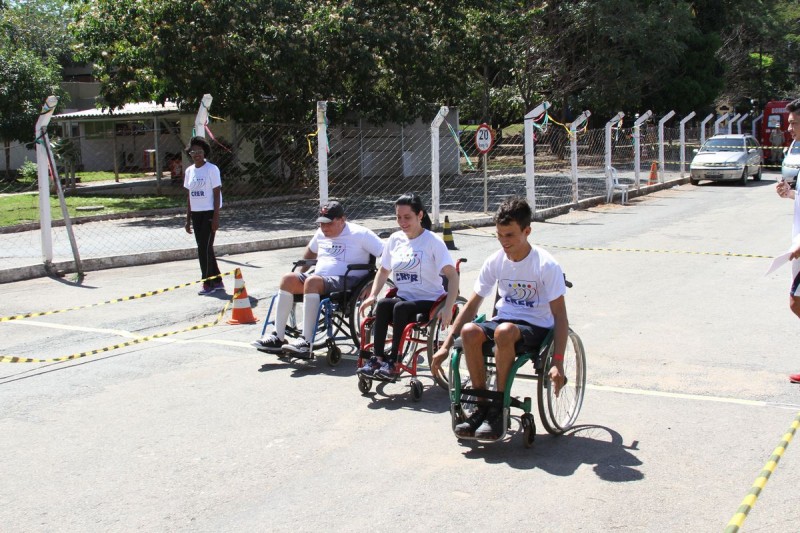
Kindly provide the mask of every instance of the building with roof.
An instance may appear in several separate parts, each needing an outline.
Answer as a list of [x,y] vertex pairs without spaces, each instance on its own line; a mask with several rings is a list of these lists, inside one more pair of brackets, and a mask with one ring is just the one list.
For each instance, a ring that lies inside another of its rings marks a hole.
[[[180,153],[190,138],[194,116],[182,113],[173,101],[162,104],[151,102],[139,102],[112,109],[86,109],[53,115],[53,123],[60,125],[63,136],[78,144],[80,159],[77,163],[78,169],[86,171],[112,171],[116,173],[130,171],[145,171],[160,174],[167,165],[170,157]],[[189,131],[185,136],[182,131]]]

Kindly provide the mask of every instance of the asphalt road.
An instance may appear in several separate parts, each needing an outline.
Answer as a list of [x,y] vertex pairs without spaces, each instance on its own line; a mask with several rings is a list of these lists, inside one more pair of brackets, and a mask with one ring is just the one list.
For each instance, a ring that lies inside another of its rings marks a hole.
[[[570,321],[588,350],[588,391],[577,427],[567,435],[553,438],[540,427],[533,449],[524,449],[515,425],[506,441],[494,444],[461,443],[451,434],[447,395],[423,378],[426,388],[420,403],[412,403],[406,382],[359,393],[351,359],[331,369],[322,357],[311,363],[288,364],[250,348],[262,325],[220,325],[141,343],[60,364],[0,364],[0,445],[4,451],[0,481],[0,522],[4,531],[264,531],[413,531],[481,529],[551,531],[722,531],[800,409],[800,386],[788,383],[787,375],[800,369],[793,347],[798,340],[797,320],[788,310],[789,267],[764,277],[771,257],[786,249],[790,239],[792,203],[778,198],[769,175],[759,184],[682,186],[636,199],[629,205],[601,206],[535,224],[532,238],[556,255],[574,285],[567,298]],[[160,332],[170,332],[211,321],[226,303],[223,298],[199,297],[194,285],[131,301],[0,323],[0,355],[49,358],[96,349]],[[198,277],[196,261],[92,272],[82,283],[48,278],[4,284],[0,316],[68,308],[179,285]],[[800,444],[791,444],[746,521],[744,531],[796,530]],[[279,278],[300,251],[295,249],[222,257],[223,271],[240,267],[260,319]],[[456,255],[467,258],[462,283],[468,293],[482,259],[497,247],[490,227],[455,232]],[[517,394],[533,395],[533,383],[525,383]]]

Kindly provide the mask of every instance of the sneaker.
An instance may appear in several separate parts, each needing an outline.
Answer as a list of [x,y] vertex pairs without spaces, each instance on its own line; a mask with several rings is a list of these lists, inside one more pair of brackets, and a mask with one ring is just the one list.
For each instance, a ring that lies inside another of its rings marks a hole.
[[308,357],[311,352],[311,348],[309,343],[303,338],[298,338],[289,343],[282,346],[282,351],[296,354],[302,357]]
[[215,291],[214,286],[208,283],[203,283],[202,289],[198,291],[198,295],[206,295],[210,294]]
[[376,376],[387,379],[393,379],[398,373],[395,367],[394,362],[390,361],[385,361],[381,363],[379,368],[373,372],[373,375]]
[[480,426],[475,430],[474,435],[475,437],[480,439],[495,440],[499,439],[503,434],[503,409],[496,407],[490,407],[487,411],[486,416]]
[[356,370],[357,374],[367,376],[373,376],[376,371],[381,367],[381,363],[376,356],[372,356],[363,364],[364,365]]
[[213,284],[212,287],[212,291],[220,291],[225,292],[225,288],[224,284],[222,280],[219,280]]
[[800,373],[792,375],[789,376],[789,378],[790,382],[795,383],[800,383]]
[[282,347],[288,342],[285,340],[280,340],[273,332],[273,334],[253,342],[252,345],[256,347],[260,351],[268,353],[282,353]]
[[471,437],[475,436],[476,429],[480,426],[485,419],[488,407],[483,405],[478,405],[473,411],[469,417],[463,422],[454,426],[454,431],[457,436],[464,437]]

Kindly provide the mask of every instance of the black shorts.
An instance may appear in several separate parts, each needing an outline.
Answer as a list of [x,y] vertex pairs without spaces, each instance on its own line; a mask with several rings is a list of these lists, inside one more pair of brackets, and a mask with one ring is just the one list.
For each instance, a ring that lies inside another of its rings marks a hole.
[[542,343],[550,332],[550,328],[546,328],[530,324],[524,321],[518,320],[512,320],[494,319],[494,320],[478,323],[486,336],[489,340],[484,344],[484,353],[494,345],[494,333],[497,327],[503,323],[510,322],[516,325],[520,331],[522,337],[515,345],[515,353],[539,352],[538,351]]

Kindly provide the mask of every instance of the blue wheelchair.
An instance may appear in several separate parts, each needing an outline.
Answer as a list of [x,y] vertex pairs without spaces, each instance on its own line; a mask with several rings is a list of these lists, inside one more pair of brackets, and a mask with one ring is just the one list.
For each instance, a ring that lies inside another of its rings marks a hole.
[[[362,301],[369,296],[377,269],[373,261],[369,263],[348,265],[342,290],[322,296],[317,314],[317,320],[313,329],[313,339],[310,357],[304,357],[285,352],[276,355],[283,360],[314,358],[314,351],[325,349],[327,363],[331,366],[337,366],[341,360],[342,351],[337,342],[344,341],[353,342],[356,347],[360,345],[361,319],[358,310]],[[286,338],[297,338],[302,336],[302,323],[298,323],[297,317],[303,314],[297,312],[297,306],[303,302],[303,294],[294,295],[293,307],[290,312],[286,327]],[[272,317],[273,309],[276,305],[277,295],[273,295],[261,334],[265,334],[267,327],[275,322]],[[316,260],[303,259],[293,262],[292,273],[299,268],[316,266]],[[358,277],[357,281],[352,282],[352,277]],[[351,279],[351,285],[346,281]]]

